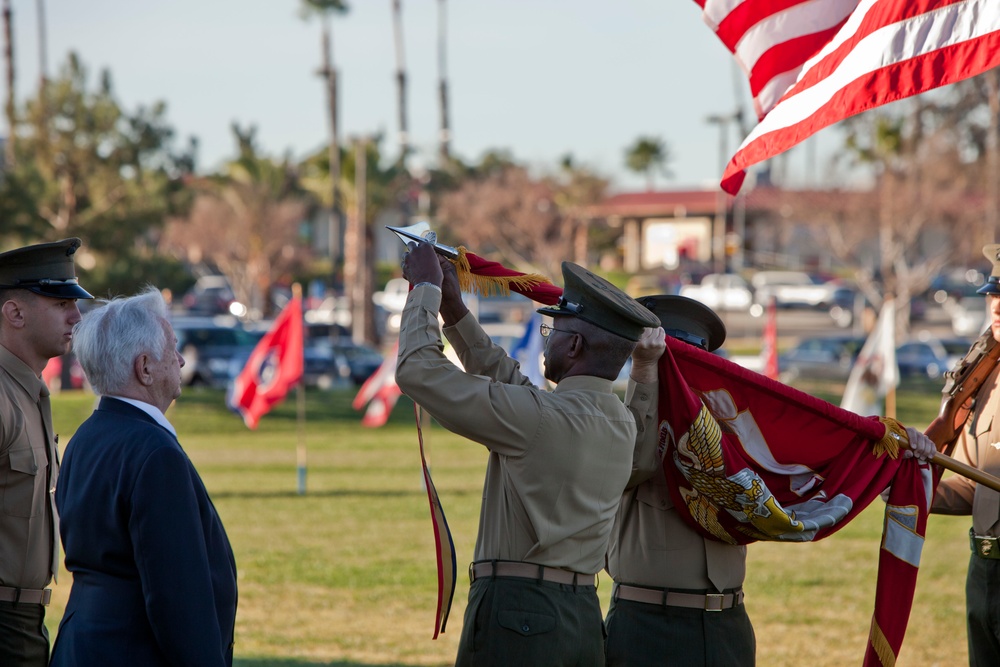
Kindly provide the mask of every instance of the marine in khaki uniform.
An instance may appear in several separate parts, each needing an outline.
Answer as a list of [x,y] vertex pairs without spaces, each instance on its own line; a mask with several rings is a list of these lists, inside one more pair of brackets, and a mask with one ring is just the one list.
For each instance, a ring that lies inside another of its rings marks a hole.
[[[931,510],[935,513],[973,516],[970,536],[971,552],[966,586],[969,665],[980,667],[1000,666],[1000,544],[1000,493],[979,485],[966,477],[955,475],[941,480]],[[975,401],[974,408],[953,453],[955,458],[994,476],[1000,476],[1000,365],[984,383]],[[986,295],[990,316],[990,326],[994,339],[1000,342],[1000,244],[984,246],[983,253],[993,264],[992,274],[979,292]]]
[[51,591],[45,588],[58,572],[58,518],[53,500],[59,465],[56,436],[52,428],[49,392],[40,376],[49,359],[70,351],[72,328],[81,318],[75,300],[94,298],[77,283],[72,256],[82,243],[75,238],[57,242],[33,245],[0,254],[0,497],[0,665],[43,667],[48,663],[49,645],[43,616]]
[[[743,604],[742,586],[746,567],[746,547],[705,539],[682,519],[673,504],[662,467],[664,451],[658,449],[657,364],[665,349],[662,332],[658,341],[644,337],[636,348],[625,402],[635,414],[638,429],[631,474],[617,514],[609,550],[607,568],[615,582],[607,620],[607,662],[609,666],[705,667],[755,664],[755,639],[753,629]],[[715,350],[725,341],[725,326],[714,312],[696,301],[678,296],[655,296],[638,299],[658,317],[666,334],[708,350]]]
[[[558,384],[553,393],[537,388],[520,373],[518,364],[490,340],[462,302],[453,265],[435,256],[432,245],[411,243],[402,271],[413,286],[403,310],[396,377],[401,390],[430,412],[446,429],[484,445],[489,451],[471,585],[456,665],[604,666],[603,622],[594,577],[602,569],[614,514],[630,472],[636,425],[632,416],[611,388],[644,328],[659,325],[650,312],[605,281],[572,263],[563,263],[564,293],[559,307],[539,309],[554,318],[545,346],[545,376]],[[444,357],[438,324],[439,310],[446,326],[444,330],[466,370],[459,369]]]

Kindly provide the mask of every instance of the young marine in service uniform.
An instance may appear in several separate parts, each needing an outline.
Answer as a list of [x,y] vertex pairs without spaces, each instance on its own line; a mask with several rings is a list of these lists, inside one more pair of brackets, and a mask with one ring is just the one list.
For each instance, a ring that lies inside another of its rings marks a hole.
[[3,499],[0,514],[0,665],[43,667],[49,663],[49,641],[43,618],[52,592],[46,587],[57,575],[59,563],[58,517],[53,498],[59,469],[56,435],[53,431],[48,389],[40,377],[48,361],[70,351],[73,327],[81,318],[76,299],[92,299],[91,295],[78,285],[72,256],[81,245],[80,239],[72,238],[57,242],[32,245],[0,254],[0,493]]
[[[968,568],[966,590],[969,664],[976,667],[1000,666],[1000,540],[1000,494],[963,476],[954,475],[940,481],[931,511],[936,514],[972,515],[972,527],[970,531],[971,554]],[[974,408],[952,453],[956,459],[994,476],[1000,476],[1000,364],[984,383],[975,400]],[[978,292],[986,295],[992,334],[995,340],[1000,341],[1000,243],[983,247],[983,253],[993,264],[992,274]]]

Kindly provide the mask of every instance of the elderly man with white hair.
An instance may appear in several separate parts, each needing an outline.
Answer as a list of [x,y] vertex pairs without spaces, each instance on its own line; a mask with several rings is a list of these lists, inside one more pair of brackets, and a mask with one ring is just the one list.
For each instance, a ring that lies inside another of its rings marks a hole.
[[115,299],[87,313],[74,331],[74,350],[93,388],[101,397],[98,407],[68,443],[55,499],[62,518],[60,531],[73,586],[53,651],[52,667],[198,665],[231,667],[237,594],[235,561],[227,535],[198,473],[179,444],[175,430],[163,413],[181,393],[180,369],[184,362],[176,349],[177,339],[169,323],[167,307],[157,288],[150,287],[134,297]]

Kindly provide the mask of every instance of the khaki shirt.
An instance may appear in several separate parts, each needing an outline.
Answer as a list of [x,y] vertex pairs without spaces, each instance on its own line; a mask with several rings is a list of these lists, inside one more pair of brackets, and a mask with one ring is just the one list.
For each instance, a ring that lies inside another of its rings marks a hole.
[[[1000,419],[997,414],[1000,407],[1000,365],[986,380],[976,399],[974,409],[956,444],[953,456],[960,461],[995,476],[1000,476]],[[980,485],[968,478],[956,474],[940,481],[931,512],[956,515],[972,515],[974,532],[978,535],[1000,536],[1000,493]]]
[[58,461],[54,436],[51,432],[51,415],[48,399],[48,390],[40,378],[16,356],[0,345],[0,493],[3,499],[0,514],[0,585],[32,589],[44,589],[58,570],[58,518],[54,502],[54,492],[58,471]]
[[475,554],[475,561],[496,559],[529,562],[592,575],[602,570],[614,514],[629,475],[635,430],[634,419],[612,390],[612,381],[588,376],[566,377],[553,392],[541,390],[520,373],[518,364],[490,340],[471,314],[445,331],[467,372],[449,362],[443,353],[437,319],[441,296],[433,287],[419,286],[410,292],[402,317],[396,377],[399,387],[447,429],[484,445],[489,451]]
[[747,547],[730,545],[703,537],[686,523],[674,506],[663,470],[664,451],[658,451],[658,423],[657,419],[658,383],[644,384],[630,380],[626,394],[626,404],[635,416],[638,432],[633,456],[632,473],[617,513],[608,556],[608,571],[617,583],[657,588],[674,588],[694,590],[724,590],[741,586],[745,577]]

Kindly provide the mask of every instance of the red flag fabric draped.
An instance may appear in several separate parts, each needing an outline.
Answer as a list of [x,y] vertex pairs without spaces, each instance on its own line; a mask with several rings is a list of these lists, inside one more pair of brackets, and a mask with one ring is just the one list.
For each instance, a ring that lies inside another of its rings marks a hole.
[[294,297],[286,306],[275,322],[272,328],[260,341],[254,349],[240,374],[235,379],[229,398],[229,407],[240,414],[249,428],[255,429],[261,417],[284,398],[287,393],[301,378],[303,371],[303,325],[301,297]]
[[740,190],[747,169],[794,146],[819,130],[861,112],[976,75],[1000,64],[1000,3],[991,0],[783,0],[695,0],[703,9],[703,18],[735,55],[748,73],[758,113],[763,119],[744,141],[723,173],[722,188],[733,195]]
[[548,305],[556,305],[562,294],[562,289],[541,276],[534,274],[527,274],[509,269],[499,263],[484,259],[460,247],[460,256],[456,263],[460,285],[464,291],[476,291],[485,296],[495,291],[502,294],[513,291],[533,300]]
[[665,450],[664,469],[676,507],[688,509],[682,515],[697,530],[714,539],[739,545],[761,540],[797,542],[814,541],[833,534],[860,513],[891,484],[881,553],[875,612],[865,665],[892,665],[902,643],[913,595],[932,485],[927,467],[912,459],[894,458],[895,438],[903,429],[894,422],[861,417],[774,381],[693,346],[670,338],[660,364],[660,444]]

